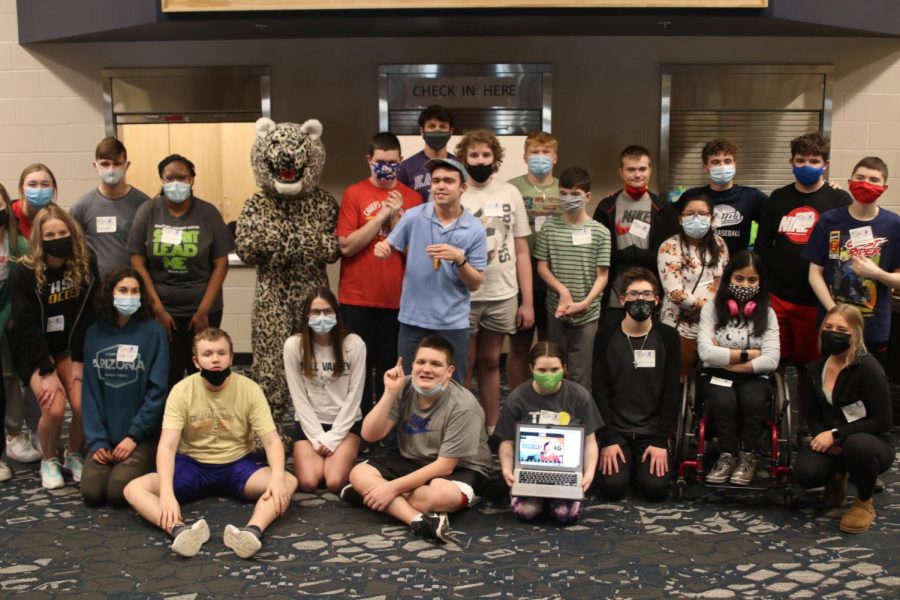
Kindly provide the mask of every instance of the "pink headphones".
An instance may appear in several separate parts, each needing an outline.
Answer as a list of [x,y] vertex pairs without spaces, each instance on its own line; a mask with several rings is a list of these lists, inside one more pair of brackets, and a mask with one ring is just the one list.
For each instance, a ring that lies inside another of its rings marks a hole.
[[[756,309],[757,304],[754,300],[750,300],[744,305],[743,314],[744,318],[751,318]],[[739,314],[739,304],[733,299],[729,299],[727,302],[728,309],[731,317],[737,317]]]

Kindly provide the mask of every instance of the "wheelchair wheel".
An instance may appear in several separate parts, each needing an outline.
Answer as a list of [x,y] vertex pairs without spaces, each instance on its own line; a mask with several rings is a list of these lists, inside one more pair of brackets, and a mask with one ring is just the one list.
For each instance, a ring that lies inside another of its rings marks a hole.
[[776,372],[774,375],[775,399],[778,410],[779,424],[779,466],[790,467],[792,459],[793,443],[793,418],[791,409],[788,389],[785,381],[780,373]]
[[686,493],[686,489],[687,483],[684,478],[679,477],[676,482],[675,486],[674,495],[676,500],[680,501],[684,500]]
[[686,458],[690,448],[689,436],[692,432],[693,420],[693,406],[696,399],[696,372],[692,370],[687,373],[682,388],[682,397],[676,425],[676,434],[674,448],[675,469],[677,469]]

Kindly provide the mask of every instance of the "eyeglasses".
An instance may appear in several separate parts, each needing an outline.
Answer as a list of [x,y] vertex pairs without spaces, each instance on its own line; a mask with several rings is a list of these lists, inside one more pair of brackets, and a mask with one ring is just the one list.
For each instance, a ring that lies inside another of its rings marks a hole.
[[625,298],[629,300],[635,300],[640,299],[651,300],[656,297],[656,293],[651,290],[641,291],[631,290],[624,294]]
[[329,316],[333,316],[337,313],[333,310],[329,308],[327,309],[310,309],[309,313],[310,317]]

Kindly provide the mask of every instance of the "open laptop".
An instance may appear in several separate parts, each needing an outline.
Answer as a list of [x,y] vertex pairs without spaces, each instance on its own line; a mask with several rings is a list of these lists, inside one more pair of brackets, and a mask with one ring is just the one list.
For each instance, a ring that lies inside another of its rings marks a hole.
[[541,425],[518,423],[516,433],[514,483],[509,494],[514,496],[577,500],[582,500],[584,496],[582,488],[582,467],[584,448],[584,428],[556,425]]

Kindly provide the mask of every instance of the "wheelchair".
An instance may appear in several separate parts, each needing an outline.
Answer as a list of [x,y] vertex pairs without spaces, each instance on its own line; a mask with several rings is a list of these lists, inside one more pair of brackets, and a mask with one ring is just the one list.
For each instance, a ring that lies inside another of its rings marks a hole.
[[759,485],[756,480],[747,486],[733,486],[728,483],[714,484],[705,482],[705,476],[718,454],[709,450],[714,434],[708,419],[704,414],[702,398],[698,394],[698,371],[691,371],[684,380],[680,410],[677,418],[673,454],[677,468],[674,495],[678,501],[685,498],[688,480],[687,475],[690,470],[694,473],[694,480],[711,489],[740,491],[755,490],[765,492],[783,487],[784,505],[791,509],[795,503],[793,487],[793,473],[791,468],[793,429],[789,392],[782,373],[777,370],[769,375],[772,388],[771,417],[765,421],[765,431],[770,442],[768,457],[761,460],[757,476],[763,471],[769,472],[767,485]]

